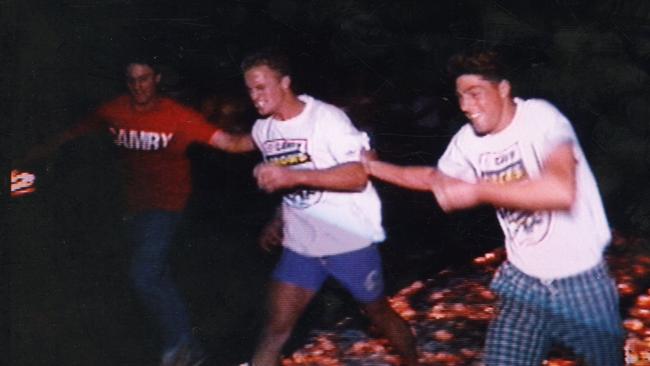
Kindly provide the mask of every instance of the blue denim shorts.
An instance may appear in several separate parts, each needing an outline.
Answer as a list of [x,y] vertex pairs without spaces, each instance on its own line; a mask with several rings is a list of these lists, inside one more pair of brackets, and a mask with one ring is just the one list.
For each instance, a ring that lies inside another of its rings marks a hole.
[[280,260],[273,273],[274,280],[295,285],[302,288],[314,291],[318,291],[328,276],[332,276],[353,295],[356,300],[362,303],[371,303],[384,296],[384,285],[381,258],[376,243],[362,249],[335,255],[319,257],[308,257],[295,252],[287,248],[283,248],[283,252]]

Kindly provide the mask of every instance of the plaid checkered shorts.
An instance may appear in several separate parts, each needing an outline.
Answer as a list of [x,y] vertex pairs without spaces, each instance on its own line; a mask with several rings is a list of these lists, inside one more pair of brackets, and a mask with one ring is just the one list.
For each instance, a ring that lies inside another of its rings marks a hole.
[[498,270],[491,284],[491,288],[499,295],[498,314],[489,327],[486,342],[485,362],[487,366],[540,366],[553,343],[569,347],[589,366],[617,366],[623,364],[623,332],[618,303],[618,295],[615,284],[608,272],[606,264],[602,262],[591,269],[573,276],[554,280],[542,280],[526,275],[509,262],[505,262]]

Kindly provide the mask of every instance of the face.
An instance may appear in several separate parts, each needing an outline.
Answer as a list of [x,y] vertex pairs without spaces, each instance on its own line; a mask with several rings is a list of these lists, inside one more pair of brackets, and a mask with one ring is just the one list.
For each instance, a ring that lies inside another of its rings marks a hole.
[[245,83],[247,87],[249,95],[258,113],[263,116],[276,115],[281,114],[286,98],[291,94],[290,85],[290,78],[287,76],[282,76],[276,71],[265,65],[261,65],[252,68],[246,71],[244,75]]
[[127,85],[133,100],[136,105],[144,106],[153,102],[157,95],[157,86],[160,81],[160,74],[156,74],[154,70],[150,66],[141,64],[131,64],[127,66],[126,75]]
[[499,132],[509,125],[513,117],[512,100],[510,93],[511,89],[509,82],[505,80],[499,82],[495,82],[484,79],[481,75],[462,75],[456,79],[456,89],[459,102],[460,108],[470,121],[475,132],[480,135],[484,135]]

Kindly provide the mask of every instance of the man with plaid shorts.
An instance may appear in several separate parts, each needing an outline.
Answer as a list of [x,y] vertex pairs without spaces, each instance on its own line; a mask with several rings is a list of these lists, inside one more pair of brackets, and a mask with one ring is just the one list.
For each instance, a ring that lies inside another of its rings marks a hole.
[[616,287],[601,256],[611,237],[597,185],[571,124],[554,106],[543,100],[514,98],[511,94],[511,87],[498,54],[489,50],[455,55],[450,59],[449,70],[455,81],[460,108],[469,121],[451,140],[436,169],[429,167],[400,167],[366,157],[365,167],[370,174],[388,182],[415,190],[432,190],[441,208],[447,212],[486,204],[494,206],[505,237],[508,260],[497,271],[491,285],[499,297],[497,317],[490,323],[486,343],[485,361],[488,366],[541,365],[552,343],[568,346],[587,364],[593,366],[614,366],[622,364],[622,345],[623,339]]

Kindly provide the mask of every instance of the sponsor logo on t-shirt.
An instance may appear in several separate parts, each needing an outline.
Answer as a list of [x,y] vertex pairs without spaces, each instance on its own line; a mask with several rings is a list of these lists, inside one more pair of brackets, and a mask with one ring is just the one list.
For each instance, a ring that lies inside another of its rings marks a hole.
[[115,145],[132,150],[136,150],[149,151],[163,149],[168,146],[174,135],[173,133],[153,131],[109,128],[110,132],[113,134]]
[[[263,143],[263,148],[266,161],[283,166],[290,166],[296,169],[314,169],[315,166],[308,152],[306,139],[277,139],[273,140],[268,140]],[[323,193],[322,191],[311,189],[300,189],[287,193],[283,196],[284,203],[291,207],[303,209],[311,206],[317,203],[320,199]]]
[[[509,237],[515,245],[526,246],[535,245],[542,241],[548,232],[550,220],[550,212],[546,211],[530,211],[501,208],[497,208],[497,213],[505,227]],[[482,154],[479,158],[479,168],[481,171],[481,176],[483,180],[502,184],[527,179],[529,175],[523,160],[519,145],[516,144],[502,151],[486,153]]]
[[380,283],[380,275],[378,270],[372,270],[372,271],[368,273],[364,281],[364,287],[367,292],[371,293],[375,291],[379,285]]

